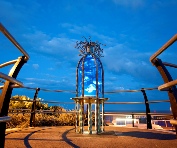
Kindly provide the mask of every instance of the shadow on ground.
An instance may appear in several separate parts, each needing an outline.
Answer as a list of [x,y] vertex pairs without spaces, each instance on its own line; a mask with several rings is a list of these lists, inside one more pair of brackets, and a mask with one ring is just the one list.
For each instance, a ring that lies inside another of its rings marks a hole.
[[27,148],[32,148],[30,144],[29,143],[29,137],[33,134],[37,132],[39,132],[43,130],[50,129],[52,128],[42,128],[42,129],[34,131],[27,135],[24,139],[24,143]]
[[164,133],[160,133],[148,132],[135,131],[125,132],[118,132],[118,131],[114,133],[118,136],[128,136],[140,138],[150,139],[165,140],[174,140],[176,139],[176,135]]
[[[37,132],[44,131],[42,130],[52,129],[50,128],[42,128],[42,129],[31,132],[25,137],[23,138],[7,138],[5,139],[18,140],[24,140],[24,145],[28,148],[32,148],[30,144],[29,145],[29,140],[30,136]],[[24,132],[25,129],[21,130],[23,129],[19,130],[13,131],[12,132],[6,133],[6,136],[13,133],[25,133],[25,130]],[[46,139],[43,139],[43,140],[47,141],[46,140]],[[38,140],[42,140],[42,139],[38,139]],[[28,130],[27,128],[26,130]],[[30,140],[32,140],[31,138]]]
[[62,134],[62,138],[66,143],[75,148],[80,148],[80,147],[71,142],[71,140],[67,138],[67,135],[70,131],[75,129],[76,128],[71,128],[73,129],[70,129],[66,131]]

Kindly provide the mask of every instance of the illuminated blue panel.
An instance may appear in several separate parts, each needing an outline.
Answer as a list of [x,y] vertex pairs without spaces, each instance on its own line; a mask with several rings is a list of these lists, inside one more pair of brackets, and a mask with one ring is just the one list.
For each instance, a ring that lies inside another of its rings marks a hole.
[[[84,96],[96,96],[96,63],[98,67],[98,93],[99,97],[101,95],[102,87],[102,68],[100,64],[100,62],[97,58],[96,61],[94,59],[91,54],[89,54],[85,57],[84,62]],[[83,77],[82,68],[82,60],[79,64],[79,66],[78,71],[79,69],[78,78],[78,95],[81,96],[82,96],[82,75]]]
[[79,64],[78,71],[78,96],[82,96],[82,60]]

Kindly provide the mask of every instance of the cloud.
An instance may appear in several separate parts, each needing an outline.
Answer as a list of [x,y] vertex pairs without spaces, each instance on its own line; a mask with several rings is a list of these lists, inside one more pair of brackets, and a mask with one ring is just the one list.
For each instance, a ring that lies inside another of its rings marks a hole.
[[[94,30],[94,26],[90,25],[82,26],[75,25],[67,23],[63,23],[61,26],[74,33],[85,34],[90,33],[100,41],[105,41],[108,46],[104,47],[104,58],[101,59],[106,71],[110,71],[115,74],[111,77],[118,77],[124,74],[131,76],[129,80],[136,79],[132,81],[134,84],[136,80],[141,80],[141,86],[146,82],[150,83],[157,82],[155,80],[159,78],[159,75],[156,69],[152,65],[149,61],[149,59],[152,53],[144,51],[133,49],[130,48],[128,43],[119,43],[115,38],[107,36],[101,33]],[[65,67],[64,70],[68,69],[67,70],[68,73],[71,73],[70,67],[75,67],[79,59],[78,55],[78,51],[74,47],[77,39],[67,37],[51,36],[41,31],[34,31],[34,33],[26,34],[24,36],[30,44],[33,52],[41,53],[45,56],[50,56],[56,59],[55,66],[52,66],[50,70],[56,66],[56,68],[64,69],[61,67]],[[128,88],[125,86],[121,86],[120,83],[118,87],[123,87]],[[109,81],[111,85],[115,85],[111,81]],[[127,84],[130,82],[126,82]],[[73,84],[74,86],[74,81]]]
[[115,43],[115,39],[111,37],[107,36],[102,33],[97,33],[99,32],[95,31],[95,27],[93,25],[89,24],[82,26],[72,24],[66,23],[61,24],[62,27],[67,29],[70,32],[75,34],[79,34],[82,37],[84,34],[84,37],[88,38],[89,36],[99,39],[99,42],[101,39],[101,42],[104,42],[102,43],[108,45],[113,43],[114,41]]
[[[74,88],[74,84],[70,81],[70,79],[63,77],[58,80],[57,80],[53,78],[53,80],[50,76],[50,78],[43,79],[37,78],[23,78],[24,85],[25,83],[26,85],[24,86],[29,86],[35,88],[37,87],[47,89],[52,89],[50,90],[57,89],[61,89],[65,90],[68,89],[72,89]],[[33,86],[30,85],[34,84],[33,85]]]
[[48,70],[53,71],[54,69],[55,68],[52,67],[48,68]]
[[[27,0],[22,3],[16,2],[14,1],[12,2],[4,0],[0,0],[0,7],[1,5],[0,13],[0,17],[3,24],[7,24],[7,27],[8,25],[10,29],[12,27],[14,30],[14,26],[16,27],[20,26],[20,29],[24,28],[22,27],[23,26],[18,24],[24,24],[22,23],[27,22],[34,16],[30,14],[35,14],[39,9],[40,8],[40,4],[34,1]],[[10,16],[9,14],[10,11]],[[27,18],[29,19],[26,19]]]
[[127,7],[136,8],[144,6],[145,1],[143,0],[113,0],[113,2],[117,5],[119,5]]
[[[99,40],[104,41],[109,45],[105,47],[104,48],[104,58],[101,59],[106,70],[113,72],[115,77],[118,77],[118,75],[127,73],[126,74],[136,79],[140,79],[149,83],[151,79],[156,80],[159,75],[157,74],[157,70],[153,67],[149,61],[149,58],[152,54],[153,53],[132,49],[126,44],[128,43],[120,43],[115,39],[95,31],[93,26],[79,26],[66,23],[63,24],[63,26],[69,30],[71,29],[75,30],[74,33],[76,32],[89,33],[93,34],[94,38],[96,36]],[[36,31],[33,33],[24,35],[24,36],[30,43],[33,48],[33,51],[42,53],[46,56],[52,55],[52,58],[60,59],[60,61],[55,62],[56,67],[60,67],[61,68],[64,64],[66,68],[67,67],[69,74],[69,68],[75,66],[79,59],[77,55],[78,51],[74,48],[76,41],[76,39],[72,39],[65,37],[52,37],[40,31]],[[70,63],[73,65],[68,65],[68,63]]]
[[34,64],[32,65],[35,70],[37,70],[39,68],[39,64]]
[[48,55],[52,55],[52,56],[57,58],[61,58],[61,62],[63,60],[69,60],[71,61],[75,59],[73,58],[76,57],[72,55],[77,55],[77,50],[73,47],[75,47],[76,41],[75,39],[66,38],[58,37],[52,37],[40,31],[35,31],[34,33],[26,34],[23,35],[27,40],[29,43],[31,47],[31,50],[35,52],[39,52],[45,54],[46,56],[46,52]]
[[120,77],[120,75],[124,74],[129,75],[134,78],[140,80],[142,80],[149,83],[149,82],[154,83],[152,82],[157,82],[157,80],[155,80],[159,78],[159,75],[155,67],[154,68],[150,62],[149,63],[149,58],[152,54],[153,53],[143,51],[143,52],[135,50],[130,49],[126,44],[117,44],[117,45],[110,47],[106,48],[104,51],[104,56],[102,59],[103,64],[106,69],[115,73],[115,76]]

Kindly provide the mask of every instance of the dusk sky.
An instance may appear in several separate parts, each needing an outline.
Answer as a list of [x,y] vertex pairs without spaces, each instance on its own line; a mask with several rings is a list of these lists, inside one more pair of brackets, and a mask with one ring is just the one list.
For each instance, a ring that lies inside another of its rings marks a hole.
[[[76,41],[84,41],[83,36],[87,38],[90,36],[92,41],[98,41],[107,45],[102,47],[104,50],[101,60],[103,64],[105,73],[105,91],[126,90],[157,87],[164,83],[156,68],[150,63],[149,58],[154,53],[172,37],[177,33],[177,0],[81,0],[52,0],[48,1],[40,0],[0,0],[0,21],[28,53],[30,57],[29,61],[24,65],[19,74],[17,79],[23,82],[25,86],[36,88],[36,87],[54,90],[68,90],[75,91],[76,77],[76,66],[80,58],[79,52],[75,47]],[[1,32],[0,37],[0,64],[9,60],[13,60],[22,55],[5,37]],[[105,97],[108,97],[110,102],[118,101],[122,102],[131,101],[131,102],[144,101],[141,91],[136,93],[129,93],[105,94]],[[39,91],[39,97],[45,100],[69,102],[71,97],[75,97],[75,94],[67,93],[60,93]],[[177,63],[176,56],[177,44],[175,43],[159,57],[166,62]],[[106,109],[127,110],[144,110],[146,106],[142,105],[105,105]],[[147,91],[148,100],[168,100],[167,92],[153,91]],[[26,95],[32,99],[35,91],[23,89],[14,89],[13,95]],[[170,106],[169,103],[150,104],[152,112],[156,110],[169,110]],[[1,72],[8,74],[10,67],[0,69]],[[176,79],[177,72],[171,68],[173,79]],[[70,106],[64,105],[70,109]]]

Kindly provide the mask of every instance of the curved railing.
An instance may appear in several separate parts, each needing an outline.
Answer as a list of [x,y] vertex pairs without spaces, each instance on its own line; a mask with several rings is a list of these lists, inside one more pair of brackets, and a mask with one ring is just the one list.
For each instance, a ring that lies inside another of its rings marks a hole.
[[[132,115],[134,121],[134,115],[145,115],[147,119],[147,129],[151,129],[152,128],[151,121],[151,116],[160,116],[158,115],[165,116],[172,116],[172,114],[170,113],[151,113],[149,104],[167,102],[171,102],[168,100],[152,100],[150,101],[148,100],[146,95],[144,95],[145,92],[144,91],[147,90],[155,90],[158,88],[143,88],[143,89],[133,90],[117,90],[109,92],[104,92],[108,94],[111,93],[118,93],[122,92],[129,93],[135,92],[133,93],[140,92],[144,93],[143,94],[144,98],[144,101],[142,102],[133,101],[131,102],[105,102],[105,105],[113,105],[130,104],[134,105],[139,104],[145,104],[146,112],[109,112],[105,112],[104,115],[116,114],[120,115],[124,114],[128,115]],[[20,102],[24,101],[29,102],[33,102],[32,108],[30,109],[25,110],[23,109],[13,109],[13,112],[12,111],[12,110],[9,110],[9,114],[14,113],[20,113],[19,111],[24,111],[22,112],[21,113],[29,113],[31,114],[30,121],[30,126],[35,126],[35,115],[36,113],[40,113],[44,114],[49,113],[55,114],[60,113],[76,113],[76,111],[63,111],[65,112],[60,111],[42,110],[37,110],[36,107],[36,103],[39,102],[44,103],[48,103],[53,104],[51,103],[58,104],[76,104],[73,102],[66,102],[58,101],[36,100],[38,96],[39,90],[42,91],[55,92],[62,93],[60,92],[65,92],[74,93],[73,91],[59,90],[55,90],[43,89],[27,87],[23,86],[23,88],[29,89],[32,90],[36,90],[34,95],[34,99],[32,100],[23,100],[15,99],[11,98],[11,101],[20,101]]]
[[13,90],[13,86],[20,87],[24,86],[23,85],[21,81],[16,80],[17,76],[20,71],[22,67],[29,59],[29,55],[15,39],[0,22],[0,32],[2,32],[5,37],[9,39],[9,40],[23,55],[14,60],[10,61],[0,64],[0,68],[2,68],[6,66],[13,65],[9,73],[7,74],[1,73],[0,71],[0,78],[4,79],[5,81],[1,87],[2,91],[0,95],[0,134],[2,138],[0,138],[0,147],[4,147],[5,136],[6,122],[10,120],[11,119],[7,116],[8,112],[8,109],[11,96]]
[[172,112],[173,116],[174,119],[170,122],[175,125],[176,133],[177,136],[177,90],[176,86],[177,84],[177,80],[173,80],[173,79],[170,73],[166,67],[167,66],[174,68],[177,68],[177,65],[175,64],[170,63],[166,62],[163,62],[162,59],[159,59],[158,56],[170,47],[173,43],[177,41],[177,34],[176,34],[168,41],[156,52],[150,57],[150,61],[157,69],[161,75],[164,82],[164,84],[160,85],[158,88],[158,90],[163,91],[167,91],[168,93],[169,98]]
[[0,24],[0,30],[14,45],[15,46],[16,46],[19,51],[26,57],[26,61],[27,60],[30,58],[28,54],[22,47],[15,39],[8,31],[2,24],[1,22]]
[[[161,86],[153,88],[142,88],[138,90],[117,90],[113,91],[105,92],[105,94],[114,94],[122,92],[127,93],[134,92],[142,92],[144,101],[142,102],[106,102],[105,104],[115,105],[126,104],[145,104],[145,106],[146,112],[136,113],[138,112],[107,112],[103,113],[106,115],[111,114],[130,114],[134,119],[134,115],[146,115],[147,121],[147,129],[151,129],[152,128],[151,121],[151,116],[156,116],[160,115],[167,116],[171,116],[171,114],[159,113],[151,113],[149,104],[153,103],[170,102],[174,119],[176,119],[177,115],[177,107],[176,103],[177,97],[177,91],[175,86],[177,83],[177,81],[172,79],[169,73],[165,67],[166,66],[177,68],[177,65],[165,62],[163,62],[159,59],[157,57],[177,40],[177,35],[176,35],[171,39],[161,48],[153,55],[151,56],[150,60],[157,68],[161,74],[163,79],[164,79],[165,84]],[[44,113],[42,114],[49,113],[76,113],[76,111],[72,111],[62,112],[59,111],[55,112],[43,110],[37,110],[36,108],[36,104],[39,91],[47,91],[60,93],[62,92],[75,93],[74,91],[62,90],[53,90],[36,88],[32,88],[23,86],[22,82],[16,80],[18,74],[23,65],[29,60],[29,56],[28,54],[6,29],[0,22],[0,30],[14,45],[23,55],[23,56],[17,58],[17,59],[0,64],[0,68],[2,68],[9,65],[13,65],[13,66],[10,71],[9,74],[0,73],[0,78],[3,78],[5,81],[1,87],[0,85],[0,89],[2,89],[2,92],[0,96],[0,134],[2,138],[2,140],[0,137],[0,147],[4,147],[5,133],[6,126],[6,122],[10,120],[10,117],[6,115],[8,115],[8,107],[10,100],[13,88],[22,88],[35,90],[34,99],[32,100],[14,100],[17,101],[28,101],[33,102],[32,108],[31,108],[29,113],[31,113],[30,122],[30,126],[35,126],[35,113]],[[163,90],[167,90],[169,95],[170,100],[155,100],[149,101],[147,96],[146,91],[152,90],[158,90],[156,89]],[[41,101],[39,102],[52,103],[62,103],[62,102],[52,101]],[[15,113],[20,113],[17,111],[23,110],[25,109],[16,109],[16,112],[12,112]],[[65,104],[72,103],[70,102],[64,102]],[[177,131],[177,127],[176,125],[176,129]],[[74,104],[73,101],[72,104]]]

